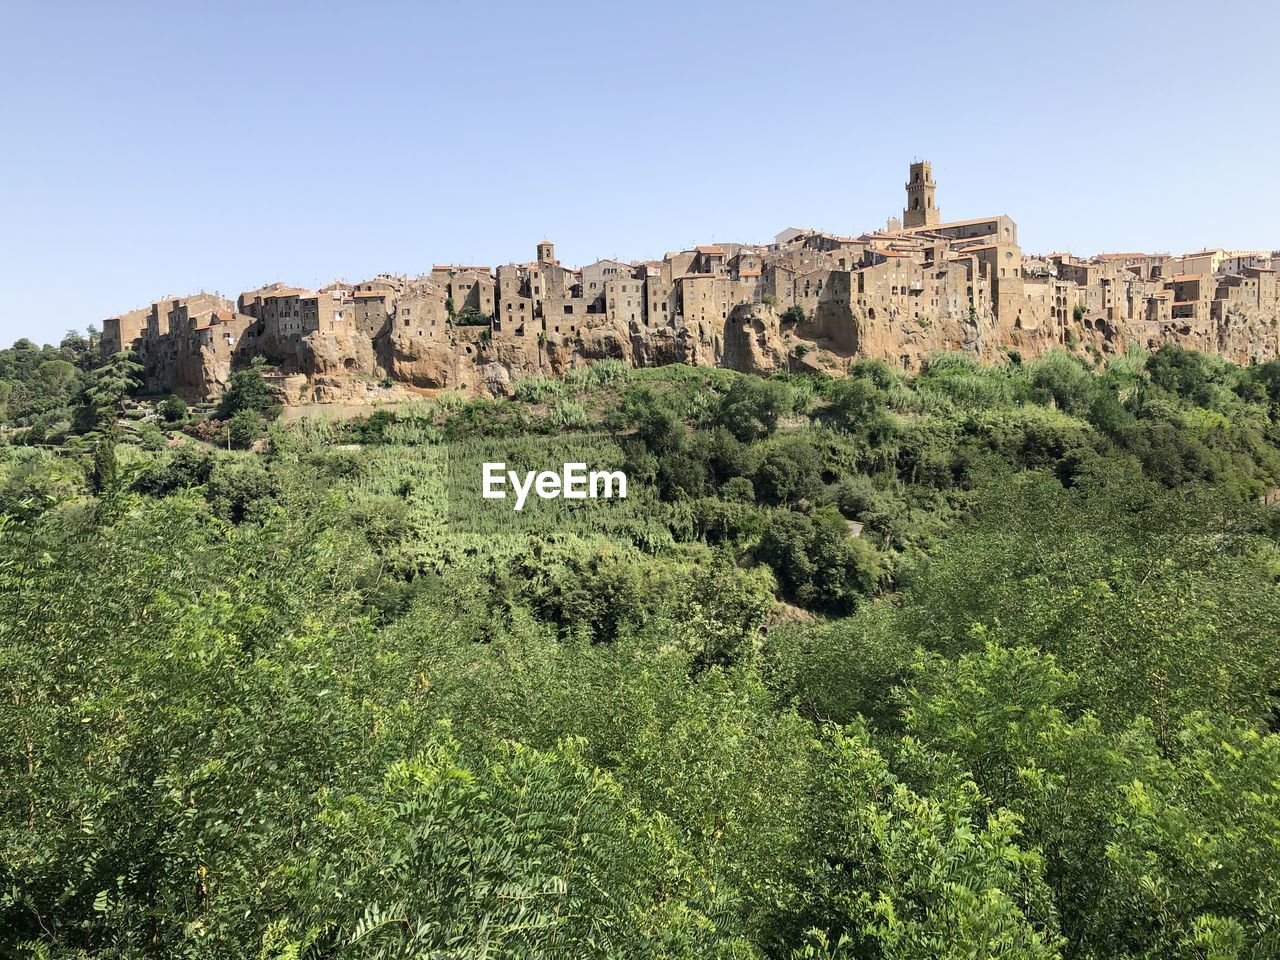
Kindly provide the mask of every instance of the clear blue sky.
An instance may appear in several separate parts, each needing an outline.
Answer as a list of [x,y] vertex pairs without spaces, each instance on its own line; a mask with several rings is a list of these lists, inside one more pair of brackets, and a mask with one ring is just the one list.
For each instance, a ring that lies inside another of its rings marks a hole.
[[496,263],[531,259],[537,240],[552,238],[563,261],[574,266],[605,256],[645,258],[710,240],[761,241],[790,224],[853,232],[880,225],[902,207],[906,166],[913,157],[932,159],[944,219],[1008,212],[1028,252],[1280,247],[1279,101],[1280,15],[1271,3],[752,3],[238,3],[60,3],[53,0],[4,0],[0,7],[0,343],[22,335],[45,341],[164,295],[214,289],[228,295],[278,278],[306,286],[386,272],[418,273],[436,262]]

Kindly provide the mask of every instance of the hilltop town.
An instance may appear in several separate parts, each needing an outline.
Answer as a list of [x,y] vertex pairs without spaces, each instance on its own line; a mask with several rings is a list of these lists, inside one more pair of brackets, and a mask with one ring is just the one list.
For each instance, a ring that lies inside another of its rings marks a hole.
[[641,367],[682,362],[767,374],[786,369],[838,372],[856,357],[878,357],[910,372],[937,350],[963,351],[989,362],[1061,348],[1103,355],[1171,343],[1246,363],[1280,355],[1280,293],[1275,282],[1280,251],[1205,250],[1178,256],[1162,253],[1110,253],[1082,259],[1064,252],[1033,256],[1022,253],[1014,220],[1004,214],[949,222],[941,218],[930,162],[915,162],[909,168],[904,211],[881,229],[852,237],[790,227],[767,244],[717,243],[643,262],[601,260],[574,270],[559,263],[552,242],[539,242],[533,262],[498,266],[438,265],[419,277],[383,275],[355,284],[338,281],[313,291],[276,283],[240,294],[236,302],[208,293],[163,299],[104,321],[103,354],[132,349],[146,366],[147,388],[202,399],[220,394],[234,370],[260,357],[271,365],[273,382],[287,402],[353,402],[446,386],[500,396],[523,374],[555,376],[572,367],[610,356]]

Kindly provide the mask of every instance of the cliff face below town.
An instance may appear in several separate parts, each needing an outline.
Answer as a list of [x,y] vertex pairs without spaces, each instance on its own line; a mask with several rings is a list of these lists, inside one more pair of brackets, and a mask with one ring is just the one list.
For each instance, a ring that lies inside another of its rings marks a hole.
[[213,338],[151,359],[148,378],[153,389],[171,389],[197,399],[215,398],[225,387],[234,366],[254,356],[264,356],[279,369],[273,380],[286,403],[360,403],[403,398],[445,388],[483,396],[507,396],[522,376],[561,377],[571,368],[610,358],[641,368],[677,363],[727,368],[765,376],[784,371],[839,374],[860,357],[880,359],[907,371],[918,370],[935,351],[960,351],[986,362],[1003,362],[1012,350],[1029,359],[1054,348],[1101,356],[1124,352],[1133,343],[1150,350],[1169,342],[1244,363],[1280,355],[1274,314],[1240,308],[1214,323],[1109,322],[1102,316],[1081,316],[1064,330],[1034,324],[1002,325],[988,308],[921,319],[890,308],[879,315],[856,305],[821,304],[813,316],[797,323],[784,322],[780,311],[762,303],[735,306],[725,319],[651,329],[608,319],[569,334],[550,333],[537,337],[496,336],[489,327],[443,326],[429,336],[389,325],[372,336],[357,329],[311,332],[284,342],[268,342],[247,328],[235,350]]
[[321,349],[309,345],[303,349],[298,369],[308,377],[313,401],[349,400],[366,395],[362,379],[387,377],[393,385],[422,390],[453,389],[488,396],[509,395],[518,379],[530,376],[561,377],[571,368],[610,358],[638,367],[679,363],[723,367],[767,375],[789,368],[788,345],[777,312],[767,307],[738,307],[724,324],[716,327],[631,331],[626,323],[606,321],[571,335],[550,333],[540,338],[497,338],[485,328],[456,327],[445,336],[428,338],[397,331],[377,342],[370,354],[358,337],[335,339],[313,334],[325,344]]
[[611,358],[639,367],[680,363],[728,368],[765,375],[791,369],[800,361],[789,352],[803,340],[783,331],[777,310],[758,305],[736,307],[724,324],[654,330],[631,330],[626,322],[606,321],[571,334],[550,333],[536,338],[494,336],[488,327],[455,326],[429,336],[391,328],[371,337],[357,330],[313,331],[286,344],[255,338],[252,328],[246,331],[234,353],[213,343],[197,347],[191,356],[173,357],[148,370],[152,388],[173,389],[198,399],[213,398],[225,388],[234,365],[244,358],[263,355],[279,370],[272,378],[286,403],[356,403],[398,398],[448,388],[481,396],[507,396],[520,378],[532,376],[560,377],[572,368]]

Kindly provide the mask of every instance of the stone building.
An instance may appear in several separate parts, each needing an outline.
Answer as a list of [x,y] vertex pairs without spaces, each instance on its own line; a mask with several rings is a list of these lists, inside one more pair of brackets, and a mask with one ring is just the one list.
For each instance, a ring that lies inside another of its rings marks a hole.
[[931,164],[927,162],[914,162],[910,165],[908,180],[906,186],[908,203],[903,212],[902,223],[905,228],[931,227],[940,223],[940,212],[935,204],[935,195],[936,185],[932,178]]
[[713,243],[635,263],[603,258],[576,270],[561,265],[551,241],[538,242],[534,261],[497,267],[437,265],[415,278],[385,274],[352,285],[338,280],[315,291],[275,283],[241,294],[236,305],[209,293],[163,300],[105,321],[102,351],[134,350],[146,365],[148,386],[208,397],[220,390],[233,366],[260,357],[275,365],[298,399],[346,400],[380,396],[378,382],[414,389],[450,386],[502,394],[523,373],[553,374],[607,356],[638,364],[681,362],[724,365],[764,372],[785,369],[839,370],[857,357],[876,357],[915,371],[937,350],[957,350],[997,363],[1012,349],[1031,357],[1052,349],[1088,350],[1096,356],[1175,343],[1245,362],[1277,356],[1280,303],[1276,252],[1211,248],[1184,254],[1130,252],[1081,257],[1061,252],[1028,257],[1020,247],[1016,222],[1004,214],[943,222],[930,162],[909,165],[904,213],[881,229],[853,235],[789,227],[767,244]]

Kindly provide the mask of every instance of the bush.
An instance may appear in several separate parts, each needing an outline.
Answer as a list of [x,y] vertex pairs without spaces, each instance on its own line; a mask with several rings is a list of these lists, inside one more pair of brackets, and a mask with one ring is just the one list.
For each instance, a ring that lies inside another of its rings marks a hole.
[[489,326],[491,322],[490,317],[474,308],[467,308],[454,316],[453,321],[454,325],[459,326],[473,326],[478,327]]
[[804,606],[835,612],[850,612],[858,596],[872,595],[885,573],[883,562],[875,548],[861,538],[854,538],[847,523],[837,510],[827,507],[808,515],[792,511],[779,511],[768,525],[760,545],[759,558],[770,564],[789,598]]
[[786,386],[779,382],[744,376],[735,380],[729,391],[721,402],[720,420],[739,441],[747,442],[772,435],[777,426],[778,420],[788,405],[789,396]]
[[1034,398],[1040,402],[1052,401],[1059,409],[1074,415],[1081,415],[1090,409],[1095,391],[1095,378],[1076,357],[1062,351],[1051,351],[1031,364],[1028,369],[1030,382],[1035,391]]
[[353,420],[345,424],[344,438],[348,443],[377,444],[387,442],[387,431],[395,422],[395,417],[389,410],[379,409],[366,418]]
[[216,412],[216,419],[227,420],[241,410],[249,410],[257,412],[267,419],[274,419],[279,413],[280,405],[266,380],[257,369],[248,369],[233,374],[228,388],[220,400]]
[[139,428],[138,441],[142,449],[153,452],[162,449],[166,441],[164,433],[153,423],[146,423]]
[[270,507],[274,504],[279,491],[275,480],[256,458],[218,463],[205,485],[205,496],[216,514],[234,523],[263,519]]
[[246,449],[265,434],[266,425],[262,414],[253,409],[241,409],[232,416],[227,422],[227,434],[230,445],[238,449]]
[[188,412],[187,404],[182,398],[176,395],[170,395],[156,405],[156,411],[167,423],[176,423],[185,419]]
[[226,443],[226,426],[224,422],[216,418],[207,418],[209,419],[189,421],[182,428],[187,434],[212,445],[221,446]]
[[755,491],[752,483],[747,477],[739,476],[730,479],[723,484],[720,490],[720,497],[727,501],[745,503],[753,503],[755,499]]
[[561,380],[538,375],[521,378],[517,381],[514,388],[514,398],[522,402],[533,404],[545,402],[546,400],[564,395],[567,391],[567,385]]
[[155,465],[137,477],[132,486],[136,491],[154,496],[165,496],[175,491],[201,485],[207,481],[213,470],[213,458],[207,453],[189,444],[178,448],[168,459]]
[[822,489],[821,462],[813,446],[804,437],[773,443],[763,454],[755,470],[753,480],[755,488],[765,502],[775,504],[794,504],[815,498]]

